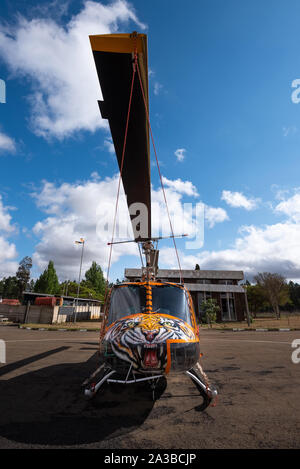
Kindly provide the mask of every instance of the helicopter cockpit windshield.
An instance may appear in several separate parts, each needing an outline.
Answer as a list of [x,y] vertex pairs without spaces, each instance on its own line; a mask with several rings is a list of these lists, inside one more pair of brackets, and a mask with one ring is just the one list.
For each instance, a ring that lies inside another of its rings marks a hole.
[[191,325],[191,321],[187,298],[186,292],[182,289],[178,287],[169,285],[162,285],[158,286],[152,286],[152,308],[154,313],[162,314],[166,314],[183,320]]
[[[108,325],[127,316],[140,313],[144,313],[146,308],[146,289],[144,285],[127,285],[125,286],[117,286],[113,288],[110,300],[110,306],[108,318]],[[152,292],[152,313],[156,314],[169,315],[183,320],[191,325],[191,321],[189,309],[186,292],[181,288],[175,286],[162,284],[157,286],[151,286]]]
[[144,312],[146,305],[146,287],[139,285],[132,285],[128,286],[118,286],[114,288],[111,294],[109,315],[108,318],[108,324],[112,324],[114,322],[123,318],[124,317],[139,313]]

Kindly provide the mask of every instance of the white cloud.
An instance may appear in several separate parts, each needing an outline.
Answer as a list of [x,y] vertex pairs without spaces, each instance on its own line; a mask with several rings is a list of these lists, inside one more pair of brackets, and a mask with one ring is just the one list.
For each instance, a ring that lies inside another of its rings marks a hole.
[[297,127],[295,126],[288,126],[290,127],[285,126],[282,128],[283,136],[286,137],[289,135],[293,135],[297,133],[298,131]]
[[[195,227],[191,228],[193,214],[187,206],[192,204],[188,201],[186,204],[182,203],[182,195],[184,195],[195,198],[199,196],[197,189],[192,183],[191,181],[184,181],[180,179],[170,180],[163,176],[162,179],[164,185],[167,189],[166,193],[168,205],[170,204],[169,200],[173,202],[172,212],[177,220],[177,224],[179,229],[178,233],[185,233],[182,221],[183,219],[187,224],[188,235],[193,235]],[[204,216],[210,229],[217,223],[220,223],[230,219],[229,218],[226,212],[223,208],[218,208],[204,205]],[[156,195],[161,194],[158,191]],[[161,204],[164,202],[161,198]],[[185,213],[182,214],[183,209]]]
[[290,189],[284,189],[279,186],[275,184],[274,183],[271,187],[272,192],[274,193],[275,199],[280,200],[285,200],[289,193],[290,193]]
[[[288,279],[300,281],[300,189],[296,188],[294,194],[278,204],[275,208],[276,214],[287,216],[287,220],[272,224],[260,226],[244,226],[239,229],[239,234],[231,246],[226,249],[218,250],[204,250],[196,252],[192,250],[180,251],[180,260],[183,268],[193,268],[197,262],[203,269],[228,270],[243,270],[248,278],[252,278],[256,273],[267,271],[280,273]],[[178,268],[176,257],[173,249],[164,247],[160,253],[160,268]],[[287,192],[281,192],[280,196],[287,196]]]
[[[111,240],[111,234],[118,180],[119,175],[101,180],[99,173],[91,175],[91,180],[71,184],[65,183],[58,185],[44,181],[41,190],[36,191],[33,195],[37,205],[47,216],[34,225],[33,232],[39,239],[33,258],[35,264],[41,272],[46,266],[50,259],[54,261],[57,271],[61,278],[76,278],[79,262],[79,253],[74,246],[74,241],[83,236],[86,240],[83,271],[88,268],[94,259],[106,270],[109,250],[107,242]],[[195,199],[198,195],[196,188],[190,181],[172,180],[164,178],[165,190],[174,233],[180,235],[187,232],[192,239],[195,234],[197,227],[195,223]],[[162,189],[152,188],[152,236],[162,235],[167,236],[171,234]],[[132,239],[133,236],[124,194],[122,189],[119,205],[116,239]],[[117,262],[123,254],[138,256],[138,251],[134,243],[114,245],[113,252],[113,263]],[[223,221],[224,217],[216,212],[210,215],[210,224]],[[183,202],[184,195],[187,200],[192,202]]]
[[110,154],[115,154],[115,148],[113,143],[112,138],[107,137],[104,141],[104,145],[107,150]]
[[148,80],[152,82],[154,95],[158,96],[163,88],[163,86],[159,81],[155,80],[153,84],[153,80],[156,75],[155,71],[149,67],[148,72]]
[[176,180],[170,180],[163,176],[162,179],[164,185],[177,192],[183,194],[190,196],[196,197],[199,195],[195,186],[189,181],[182,181],[180,178]]
[[[175,251],[173,247],[162,247],[159,254],[159,267],[162,268],[178,269],[179,267],[178,262]],[[189,255],[185,252],[177,248],[181,269],[194,269],[197,262],[199,265],[199,256],[196,254],[191,254]]]
[[0,151],[15,152],[16,150],[16,145],[14,140],[10,137],[4,133],[0,131]]
[[286,215],[290,218],[290,220],[300,223],[300,193],[298,192],[294,194],[294,195],[287,199],[283,200],[275,207],[275,212],[280,213],[282,213]]
[[29,20],[21,16],[18,17],[18,23],[12,26],[0,25],[0,56],[17,78],[29,78],[32,85],[32,92],[29,98],[31,106],[31,125],[36,134],[47,138],[54,137],[61,139],[69,136],[80,130],[94,131],[99,128],[107,128],[107,121],[101,119],[97,102],[101,94],[89,40],[89,35],[96,34],[105,34],[118,31],[120,26],[132,21],[142,29],[144,25],[139,22],[132,6],[124,0],[117,0],[107,5],[92,1],[85,1],[83,8],[78,14],[73,16],[65,27],[51,19],[38,17]]
[[15,244],[10,242],[2,236],[0,234],[0,279],[4,277],[13,276],[16,272],[18,267],[18,263],[14,260],[17,256],[17,252]]
[[[186,233],[190,236],[194,235],[196,229],[193,210],[194,204],[190,202],[183,203],[182,198],[184,193],[186,195],[185,188],[178,184],[178,191],[176,188],[176,181],[174,181],[175,185],[170,187],[165,187],[165,193],[174,234],[177,235],[181,235]],[[170,236],[172,233],[170,227],[170,222],[164,200],[162,189],[158,189],[156,190],[152,189],[151,199],[152,197],[152,236]],[[194,197],[195,196],[194,192],[188,191],[190,196]]]
[[[108,248],[107,244],[111,239],[111,235],[118,180],[118,176],[99,181],[99,176],[89,181],[70,184],[64,183],[59,186],[44,180],[42,190],[32,194],[36,201],[37,206],[50,216],[36,223],[33,229],[35,235],[40,238],[33,256],[33,260],[38,269],[42,272],[51,258],[54,262],[57,271],[61,278],[75,279],[78,273],[80,254],[74,242],[81,237],[86,238],[83,271],[87,270],[93,260],[97,262],[105,269],[107,268],[108,256]],[[127,233],[126,228],[130,226],[129,217],[124,195],[122,190],[119,206],[119,222],[121,232],[127,234],[127,239],[132,239],[132,235]],[[113,250],[114,254],[113,262],[117,261],[122,254],[137,254],[136,248],[132,243],[123,245],[116,245]]]
[[12,223],[12,217],[8,212],[9,208],[4,206],[1,194],[0,196],[0,279],[5,276],[14,275],[17,269],[18,263],[14,260],[17,256],[17,253],[15,245],[7,240],[7,237],[16,231],[16,227]]
[[16,230],[15,226],[11,224],[12,218],[8,211],[11,207],[5,207],[2,200],[2,196],[0,194],[0,232],[11,233]]
[[163,85],[158,82],[155,82],[154,85],[154,93],[156,96],[159,95],[163,87]]
[[182,162],[185,158],[186,149],[182,148],[181,149],[177,149],[174,153],[177,159],[177,161]]
[[[202,269],[225,270],[242,270],[249,279],[259,272],[273,272],[280,273],[288,279],[300,280],[300,244],[299,240],[300,224],[296,223],[286,222],[262,227],[250,226],[245,226],[240,229],[240,235],[230,248],[218,251],[214,250],[208,250],[195,253],[191,251],[180,252],[180,259],[183,268],[193,268],[197,262]],[[174,251],[170,248],[164,249],[160,252],[160,268],[177,268],[178,266]]]
[[300,278],[300,250],[299,235],[300,225],[295,223],[278,223],[273,225],[268,225],[264,227],[247,226],[240,229],[241,237],[236,239],[232,248],[220,251],[202,252],[199,257],[199,261],[204,268],[243,270],[246,274],[251,275],[264,271],[277,272],[282,274],[289,278]]
[[230,219],[229,218],[226,211],[222,208],[214,208],[216,207],[205,206],[205,218],[208,223],[209,227],[212,228],[216,223],[220,223]]
[[222,201],[223,199],[226,203],[232,207],[236,208],[240,207],[250,211],[250,210],[254,210],[258,205],[260,201],[260,199],[248,198],[245,196],[240,192],[235,192],[224,190],[223,190],[221,198]]

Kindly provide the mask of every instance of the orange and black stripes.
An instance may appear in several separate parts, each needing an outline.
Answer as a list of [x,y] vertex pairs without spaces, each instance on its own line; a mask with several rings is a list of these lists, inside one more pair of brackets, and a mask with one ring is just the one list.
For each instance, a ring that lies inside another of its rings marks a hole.
[[146,284],[145,282],[146,296],[146,302],[145,313],[151,313],[152,311],[152,290],[151,285],[147,282]]

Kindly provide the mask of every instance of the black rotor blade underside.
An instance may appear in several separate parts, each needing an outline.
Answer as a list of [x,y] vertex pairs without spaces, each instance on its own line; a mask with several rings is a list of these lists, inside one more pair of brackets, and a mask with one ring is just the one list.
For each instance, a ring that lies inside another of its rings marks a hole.
[[[150,168],[149,126],[139,79],[138,72],[136,72],[133,90],[131,107],[122,174],[122,181],[127,200],[128,207],[137,202],[144,204],[147,209],[147,221],[148,229],[146,233],[144,224],[142,234],[137,230],[133,219],[139,214],[131,215],[135,239],[140,240],[151,237],[151,193]],[[103,118],[108,119],[120,171],[124,143],[133,71],[133,59],[131,53],[104,52],[92,50],[104,101],[99,101],[100,112]],[[148,98],[148,89],[144,90],[146,101]]]

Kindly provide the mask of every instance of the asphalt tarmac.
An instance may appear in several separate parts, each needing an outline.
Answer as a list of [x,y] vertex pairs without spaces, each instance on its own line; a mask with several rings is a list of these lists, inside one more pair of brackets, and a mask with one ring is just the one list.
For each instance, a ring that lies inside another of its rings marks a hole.
[[16,327],[0,326],[0,338],[6,342],[6,364],[0,364],[0,448],[54,448],[165,449],[236,448],[300,448],[300,365],[292,362],[292,341],[300,338],[300,332],[241,332],[203,331],[201,335],[202,365],[212,383],[219,389],[218,404],[201,412],[201,398],[190,378],[184,374],[171,376],[160,384],[158,399],[154,402],[148,385],[108,385],[89,402],[84,398],[81,384],[97,367],[97,353],[98,333],[20,330]]

